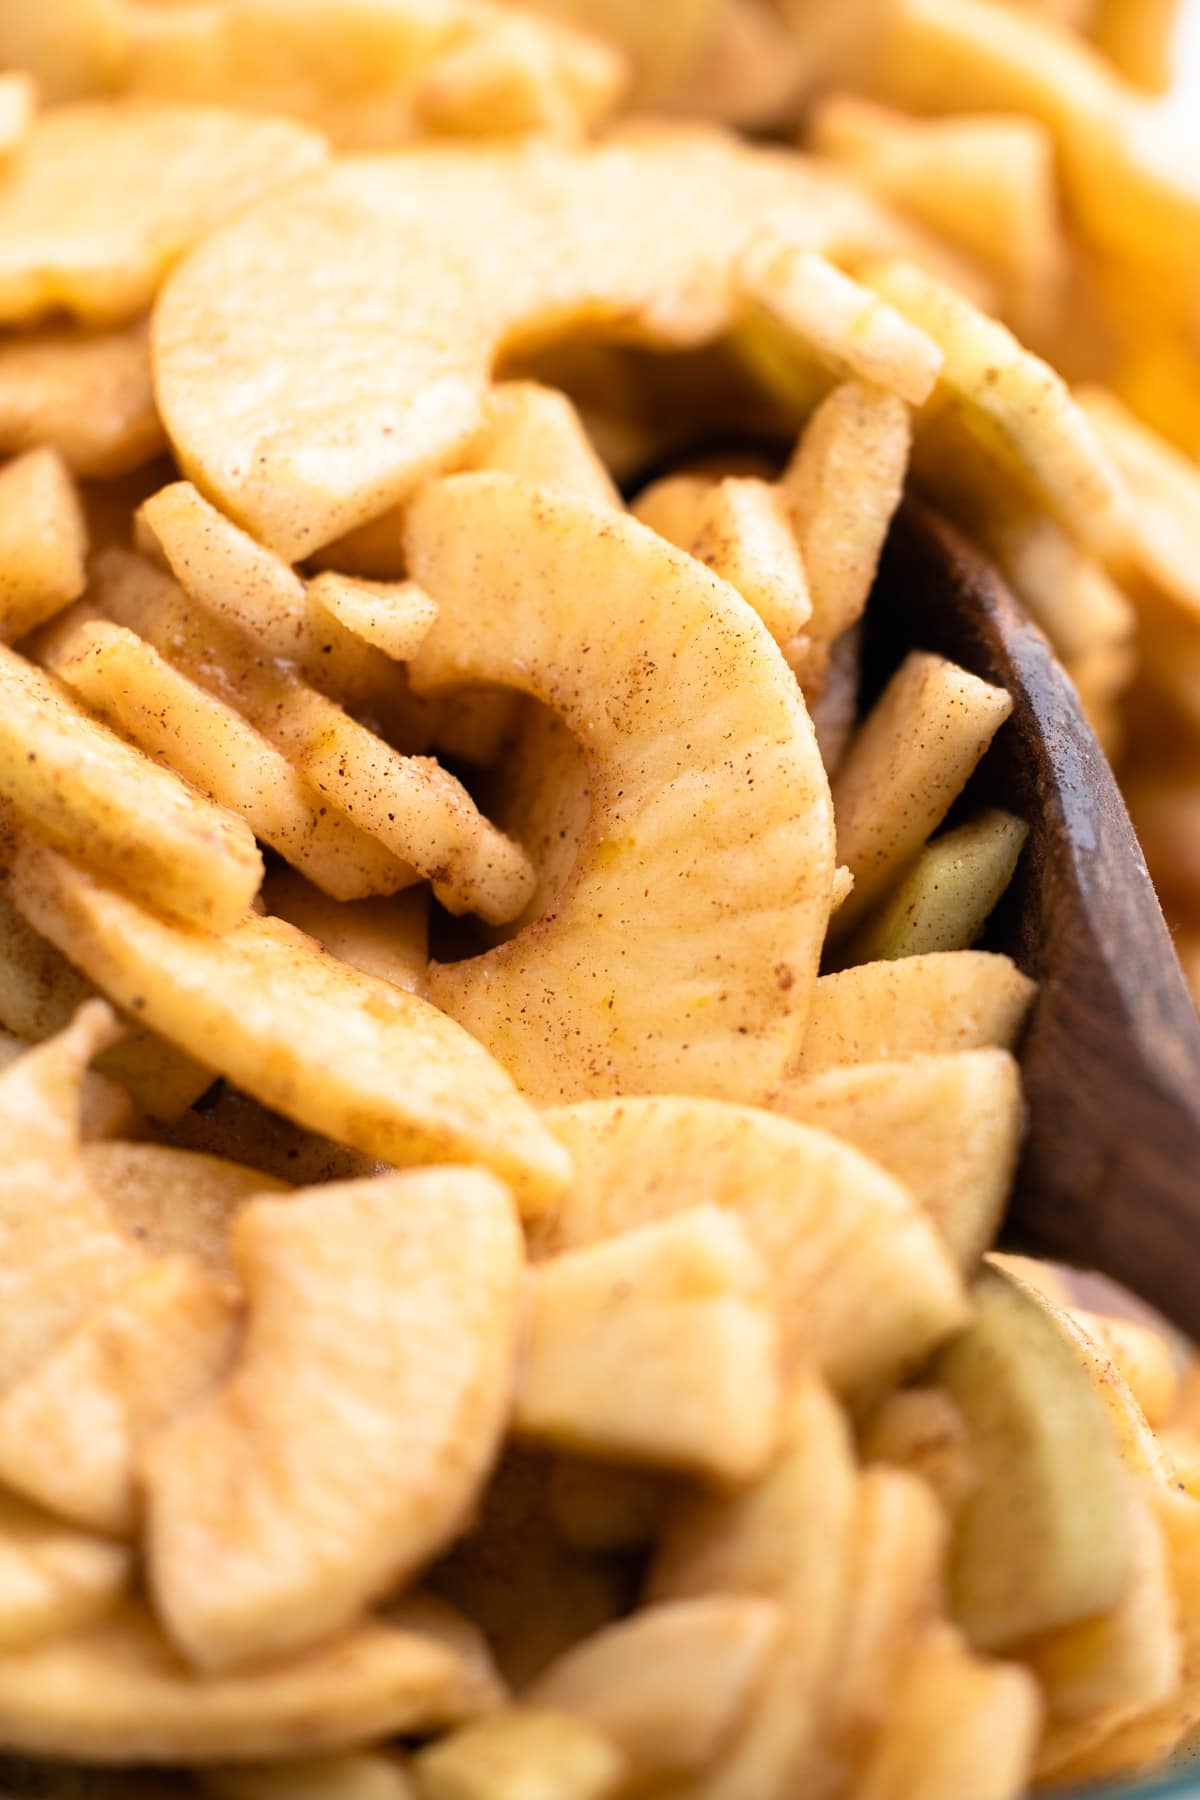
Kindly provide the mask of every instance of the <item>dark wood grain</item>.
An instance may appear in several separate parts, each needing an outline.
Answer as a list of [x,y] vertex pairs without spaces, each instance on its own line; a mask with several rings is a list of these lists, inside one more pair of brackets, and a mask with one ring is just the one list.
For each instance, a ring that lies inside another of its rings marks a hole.
[[979,775],[984,792],[1030,821],[1031,837],[992,946],[1006,950],[1041,986],[1020,1053],[1029,1115],[1027,1139],[1010,1212],[1009,1232],[1031,1248],[1102,1271],[1126,1284],[1194,1336],[1200,1337],[1200,1025],[1114,776],[1080,710],[1074,690],[1042,636],[987,562],[943,522],[919,507],[908,507],[891,535],[865,633],[876,680],[910,647],[933,649],[1011,691],[1015,708]]

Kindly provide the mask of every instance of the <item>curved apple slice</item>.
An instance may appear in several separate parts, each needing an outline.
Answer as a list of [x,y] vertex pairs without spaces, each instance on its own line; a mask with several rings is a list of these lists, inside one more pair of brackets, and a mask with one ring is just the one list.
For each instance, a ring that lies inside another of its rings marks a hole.
[[317,167],[328,153],[322,136],[288,120],[250,116],[230,109],[116,102],[86,103],[49,110],[36,121],[0,192],[0,320],[9,325],[64,309],[88,321],[116,323],[132,319],[149,304],[169,267],[196,241],[265,192]]
[[681,1498],[669,1519],[649,1575],[648,1598],[653,1602],[720,1594],[754,1596],[778,1602],[782,1612],[780,1633],[763,1682],[731,1743],[695,1785],[703,1800],[745,1800],[749,1796],[803,1793],[795,1778],[807,1768],[812,1747],[825,1729],[830,1686],[854,1596],[857,1517],[854,1454],[846,1421],[818,1379],[805,1375],[798,1382],[784,1410],[783,1443],[775,1463],[762,1480],[734,1494],[692,1492]]
[[569,1161],[503,1071],[469,1035],[420,998],[340,961],[282,920],[249,914],[231,933],[216,936],[175,928],[43,847],[22,841],[14,849],[12,895],[31,922],[98,983],[178,1045],[196,1045],[218,1073],[296,1123],[393,1164],[436,1161],[484,1162],[510,1182],[524,1205],[536,1207],[559,1190],[569,1176]]
[[163,1144],[119,1139],[85,1144],[82,1159],[87,1174],[119,1228],[155,1258],[192,1257],[212,1275],[227,1278],[232,1274],[228,1241],[234,1219],[245,1202],[253,1196],[286,1189],[286,1183],[258,1170],[225,1158]]
[[969,1273],[996,1238],[1016,1166],[1022,1132],[1022,1101],[1019,1065],[1007,1050],[983,1048],[831,1068],[815,1076],[786,1079],[770,1102],[774,1111],[843,1139],[897,1178],[905,1186],[940,1233],[959,1267]]
[[294,562],[381,514],[468,447],[482,424],[493,362],[514,341],[526,346],[579,329],[670,347],[701,345],[732,325],[744,306],[733,276],[741,254],[767,220],[795,248],[828,255],[887,254],[919,237],[850,183],[793,154],[745,148],[711,130],[645,126],[601,147],[423,148],[397,156],[348,160],[211,237],[168,286],[154,322],[156,389],[164,421],[188,477],[264,542]]
[[226,1384],[164,1431],[148,1449],[145,1466],[150,1574],[159,1608],[173,1636],[199,1666],[214,1671],[304,1647],[349,1624],[366,1604],[400,1585],[465,1527],[499,1445],[511,1398],[522,1252],[520,1227],[507,1188],[483,1171],[440,1167],[251,1202],[233,1226],[234,1258],[249,1300],[244,1353]]
[[0,1139],[5,1147],[0,1162],[0,1379],[7,1388],[31,1371],[92,1307],[102,1302],[139,1269],[141,1254],[119,1232],[91,1184],[82,1159],[79,1093],[91,1057],[115,1041],[117,1024],[108,1006],[95,1000],[82,1006],[70,1028],[20,1057],[0,1075]]
[[99,1307],[0,1400],[0,1481],[76,1524],[115,1537],[132,1536],[138,1523],[137,1458],[145,1443],[224,1374],[233,1354],[238,1320],[237,1294],[188,1258],[176,1256],[151,1263]]
[[640,1780],[700,1771],[717,1759],[733,1736],[765,1680],[780,1631],[780,1608],[768,1600],[738,1595],[712,1595],[641,1607],[630,1616],[586,1637],[554,1661],[522,1696],[526,1703],[570,1715],[598,1729],[622,1751]]
[[965,1294],[934,1228],[895,1180],[851,1147],[826,1133],[754,1110],[701,1099],[654,1097],[592,1102],[550,1110],[545,1121],[575,1160],[576,1176],[568,1192],[531,1230],[531,1252],[535,1259],[583,1248],[701,1205],[716,1205],[738,1214],[767,1271],[780,1329],[784,1369],[815,1367],[841,1388],[889,1380],[921,1361],[940,1339],[966,1322]]
[[136,7],[128,19],[132,41],[126,80],[137,94],[223,104],[305,120],[323,130],[342,151],[387,148],[418,134],[504,133],[543,130],[578,133],[598,125],[613,108],[625,84],[624,60],[605,38],[584,14],[577,29],[487,0],[386,0],[225,0],[224,4]]
[[762,1099],[800,1049],[828,913],[833,867],[832,818],[827,781],[803,701],[786,664],[759,620],[732,589],[633,519],[500,474],[469,474],[428,487],[411,509],[407,537],[411,573],[436,600],[440,615],[410,668],[414,685],[426,689],[476,682],[517,688],[552,706],[579,738],[590,766],[591,814],[573,871],[547,914],[480,958],[430,968],[429,991],[435,1002],[485,1042],[531,1096],[546,1101],[642,1091],[690,1091],[743,1100]]
[[110,1610],[130,1580],[133,1559],[129,1548],[86,1534],[17,1498],[3,1493],[0,1497],[0,1651],[20,1650],[32,1643],[83,1628]]
[[249,1761],[347,1747],[411,1731],[419,1734],[464,1720],[497,1706],[502,1692],[479,1634],[450,1609],[415,1596],[384,1618],[370,1618],[307,1654],[227,1677],[198,1676],[185,1666],[140,1602],[130,1601],[88,1631],[0,1656],[0,1739],[8,1751],[102,1763],[204,1764],[232,1759]]

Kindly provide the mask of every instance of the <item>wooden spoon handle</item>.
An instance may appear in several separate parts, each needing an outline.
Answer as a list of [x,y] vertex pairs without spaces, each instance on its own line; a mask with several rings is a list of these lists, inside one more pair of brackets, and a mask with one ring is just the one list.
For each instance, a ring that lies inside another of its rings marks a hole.
[[1007,1229],[1044,1254],[1092,1267],[1122,1282],[1200,1340],[1200,1025],[1138,843],[1112,772],[1082,713],[1075,690],[1045,640],[987,562],[944,522],[922,507],[908,506],[887,547],[866,633],[871,658],[893,663],[913,645],[936,651],[1011,692],[1015,708],[980,773],[991,797],[1030,821],[1031,837],[1001,922],[1001,947],[1041,983],[1020,1054],[1030,1120]]

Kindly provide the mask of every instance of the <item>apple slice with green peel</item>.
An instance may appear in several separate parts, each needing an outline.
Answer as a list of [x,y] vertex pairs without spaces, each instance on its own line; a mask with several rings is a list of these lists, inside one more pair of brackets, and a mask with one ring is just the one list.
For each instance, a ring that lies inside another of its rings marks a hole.
[[974,1289],[975,1321],[940,1354],[935,1373],[965,1414],[978,1479],[957,1518],[950,1562],[952,1612],[976,1648],[995,1649],[1099,1616],[1118,1605],[1133,1569],[1132,1525],[1125,1487],[1127,1478],[1103,1404],[1076,1350],[1036,1295],[989,1266]]
[[1028,826],[1009,812],[988,808],[964,824],[931,840],[877,910],[868,916],[845,948],[846,961],[888,960],[919,954],[967,949],[975,943],[1010,882],[1028,832]]

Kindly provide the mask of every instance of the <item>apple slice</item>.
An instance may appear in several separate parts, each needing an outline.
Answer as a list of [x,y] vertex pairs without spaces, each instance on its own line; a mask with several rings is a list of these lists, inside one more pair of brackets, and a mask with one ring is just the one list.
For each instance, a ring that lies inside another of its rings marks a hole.
[[[567,494],[498,474],[467,474],[429,485],[410,509],[407,536],[410,571],[438,604],[438,617],[409,670],[414,687],[423,692],[475,682],[516,688],[551,706],[578,737],[588,762],[592,808],[574,865],[550,912],[486,955],[430,967],[429,992],[434,1002],[483,1040],[528,1094],[547,1103],[621,1092],[700,1092],[738,1101],[763,1099],[799,1049],[829,907],[832,872],[832,822],[827,782],[800,692],[766,630],[733,589],[635,520]],[[701,822],[706,854],[695,854]]]
[[951,1608],[974,1646],[992,1650],[1096,1617],[1118,1604],[1132,1570],[1132,1528],[1125,1490],[1126,1477],[1103,1405],[1075,1349],[1034,1295],[997,1269],[987,1267],[975,1287],[975,1321],[940,1354],[935,1373],[965,1414],[977,1479],[956,1520],[950,1565]]
[[815,1366],[842,1392],[887,1382],[916,1365],[966,1318],[963,1288],[935,1231],[903,1189],[880,1168],[829,1134],[749,1108],[712,1100],[655,1096],[590,1102],[549,1110],[543,1118],[575,1163],[575,1180],[557,1204],[531,1228],[533,1259],[591,1245],[703,1203],[727,1209],[741,1220],[767,1271],[779,1325],[784,1372]]

